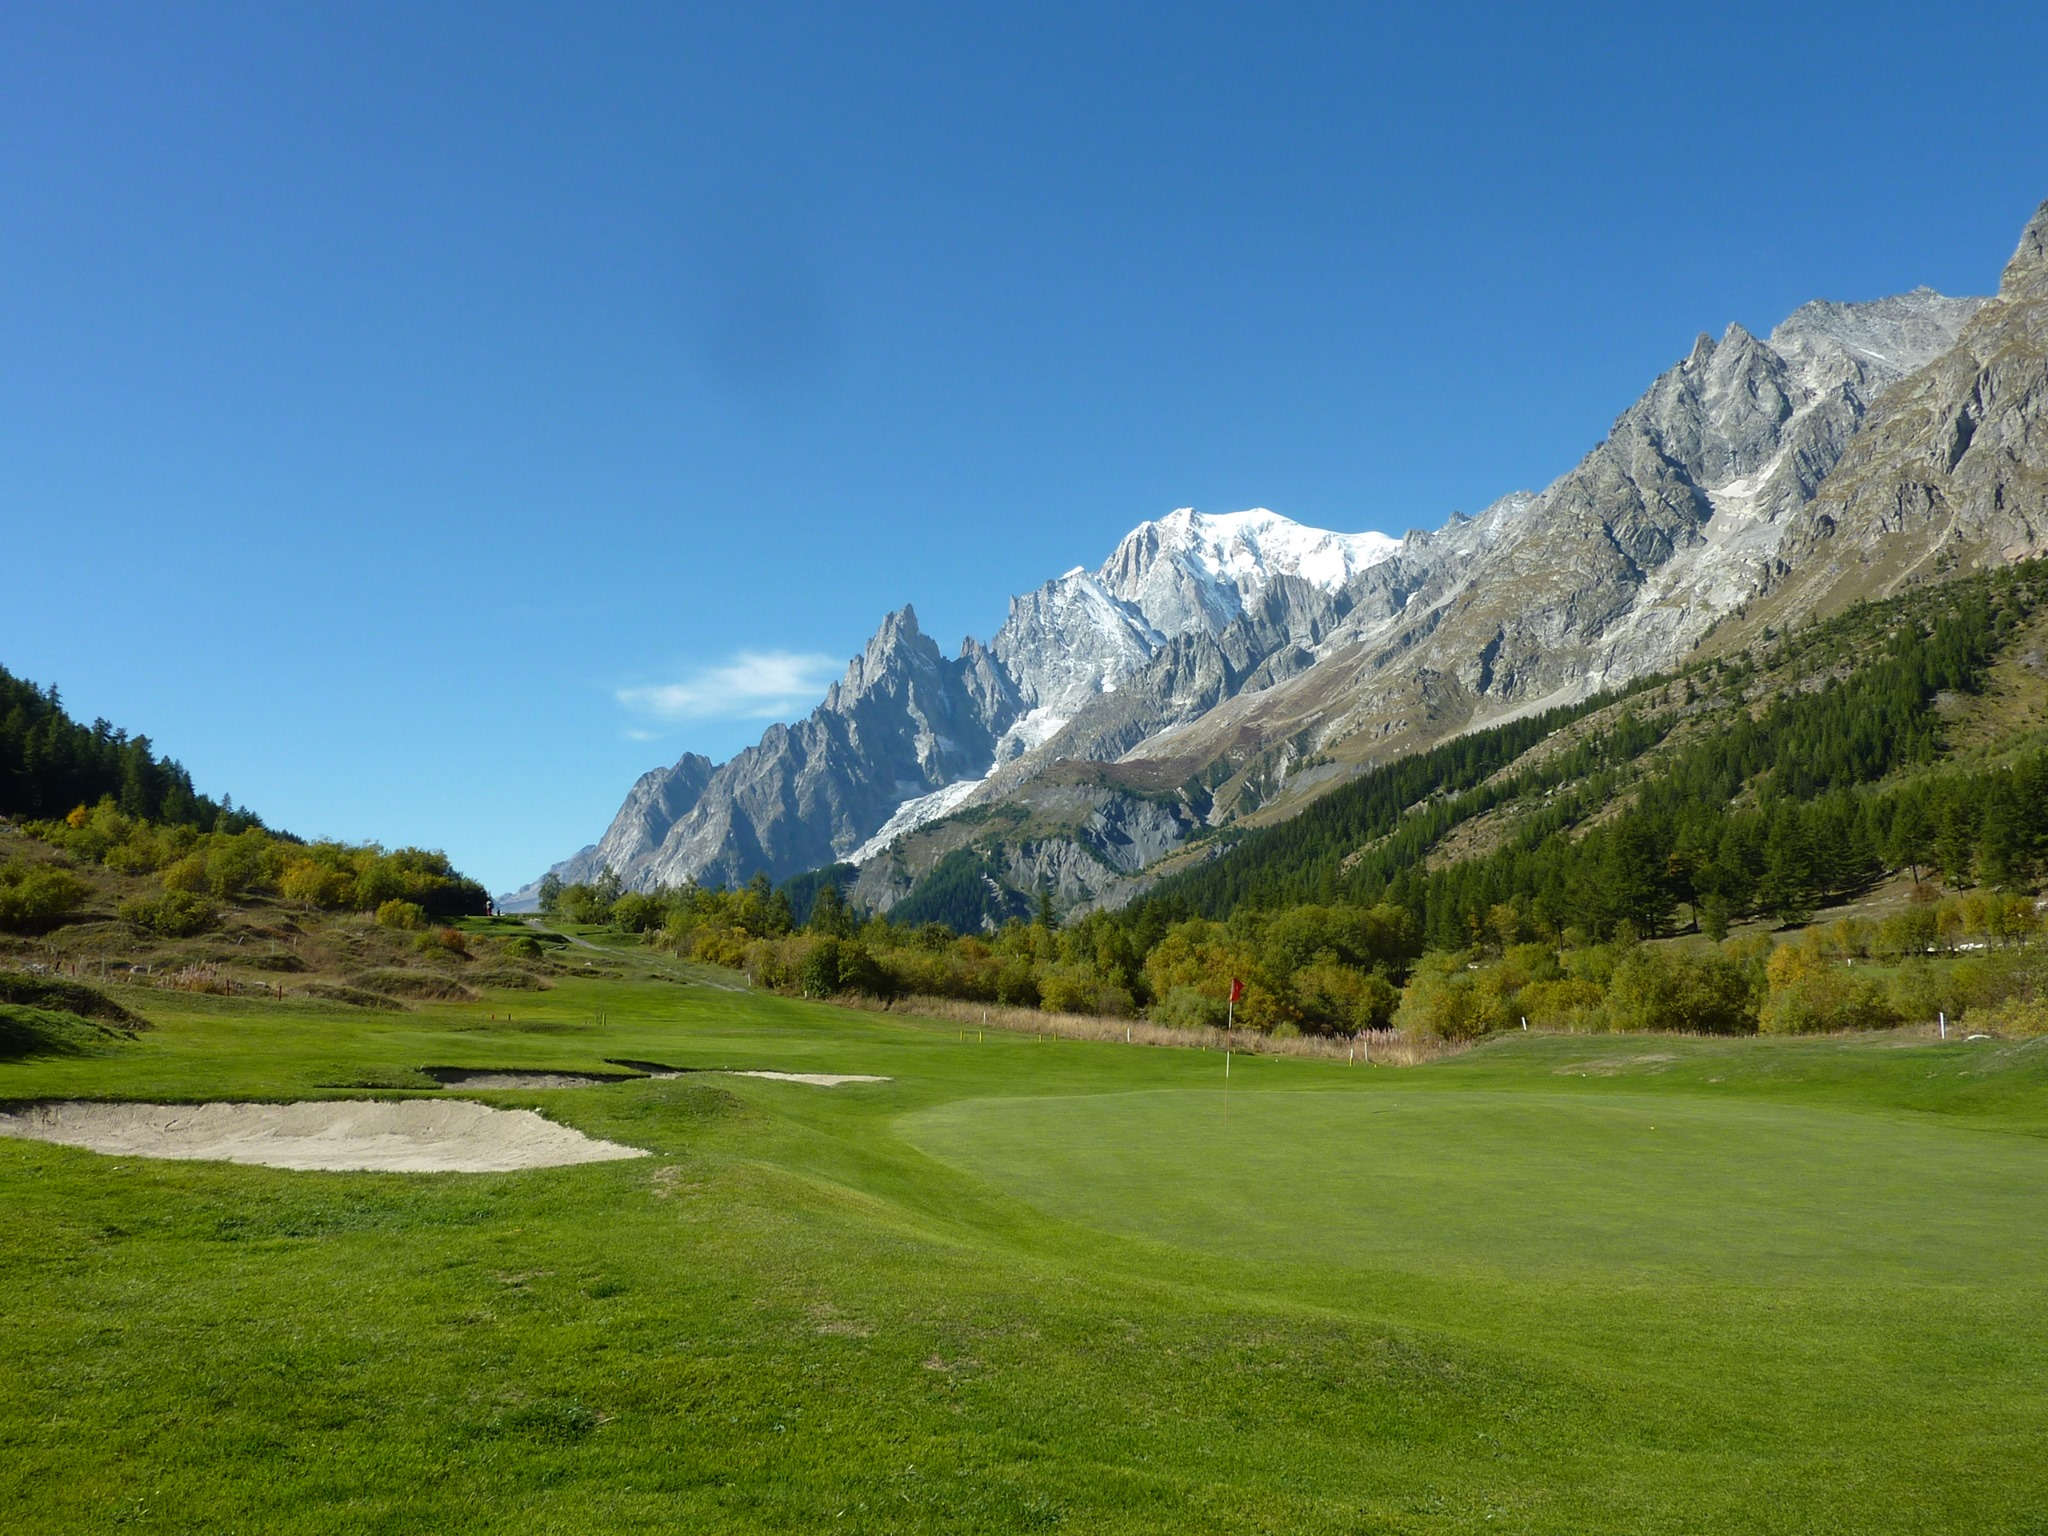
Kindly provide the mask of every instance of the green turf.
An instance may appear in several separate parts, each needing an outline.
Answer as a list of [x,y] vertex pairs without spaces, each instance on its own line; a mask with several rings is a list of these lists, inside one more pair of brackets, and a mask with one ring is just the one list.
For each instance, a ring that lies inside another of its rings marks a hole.
[[1234,1062],[1227,1101],[1214,1053],[1047,1041],[671,983],[590,982],[401,1014],[124,991],[156,1028],[0,1064],[0,1097],[308,1097],[424,1086],[420,1066],[601,1068],[606,1060],[885,1073],[895,1082],[835,1089],[709,1076],[478,1098],[524,1106],[657,1154],[642,1161],[492,1176],[323,1174],[116,1158],[0,1140],[0,1506],[12,1531],[508,1531],[2043,1532],[2048,1395],[2048,1043],[1510,1039],[1431,1068],[1395,1071],[1272,1057]]

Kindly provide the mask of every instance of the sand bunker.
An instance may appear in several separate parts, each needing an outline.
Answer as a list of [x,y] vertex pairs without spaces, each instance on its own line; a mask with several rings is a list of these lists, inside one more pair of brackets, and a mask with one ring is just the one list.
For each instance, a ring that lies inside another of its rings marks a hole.
[[831,1087],[849,1083],[874,1083],[891,1081],[888,1077],[859,1074],[843,1074],[665,1066],[657,1063],[612,1059],[611,1064],[632,1070],[617,1075],[563,1071],[522,1071],[514,1069],[467,1069],[428,1067],[420,1070],[445,1088],[483,1090],[513,1090],[578,1088],[647,1080],[671,1080],[690,1075],[735,1075]]
[[483,1090],[513,1090],[579,1088],[636,1081],[641,1074],[604,1074],[561,1071],[532,1071],[427,1067],[421,1071],[444,1087]]
[[172,1159],[216,1160],[306,1170],[497,1172],[643,1157],[644,1150],[595,1139],[527,1110],[502,1110],[463,1100],[359,1101],[278,1104],[216,1103],[197,1105],[68,1102],[39,1105],[0,1115],[0,1134],[60,1143],[114,1155]]
[[735,1075],[803,1083],[814,1086],[831,1087],[849,1083],[875,1083],[892,1081],[890,1077],[859,1074],[807,1073],[766,1070],[727,1069],[711,1067],[680,1067],[653,1062],[619,1058],[606,1058],[609,1064],[634,1071],[656,1079],[673,1079],[688,1075]]
[[889,1077],[857,1074],[800,1073],[766,1070],[736,1071],[723,1074],[802,1083],[816,1086],[831,1087],[849,1083],[874,1083],[891,1081]]

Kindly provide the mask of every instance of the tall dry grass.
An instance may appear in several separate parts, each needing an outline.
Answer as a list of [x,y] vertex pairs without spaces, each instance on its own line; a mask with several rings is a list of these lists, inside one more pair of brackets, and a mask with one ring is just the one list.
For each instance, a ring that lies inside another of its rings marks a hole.
[[[1226,1031],[1210,1028],[1174,1028],[1139,1019],[1048,1012],[1022,1007],[979,1004],[956,999],[917,995],[888,1004],[865,997],[835,998],[839,1004],[874,1011],[903,1012],[965,1026],[1077,1040],[1119,1042],[1158,1047],[1224,1049]],[[1444,1059],[1468,1049],[1468,1043],[1413,1037],[1394,1031],[1367,1031],[1355,1037],[1303,1036],[1278,1038],[1240,1029],[1229,1036],[1231,1048],[1241,1053],[1329,1060],[1354,1060],[1378,1066],[1417,1066]]]

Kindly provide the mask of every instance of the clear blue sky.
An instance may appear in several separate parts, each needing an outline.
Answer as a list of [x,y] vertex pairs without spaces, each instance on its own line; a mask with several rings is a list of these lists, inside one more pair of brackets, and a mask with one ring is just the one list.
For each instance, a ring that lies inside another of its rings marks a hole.
[[1401,532],[1556,476],[1701,329],[1766,328],[1806,298],[1987,291],[2048,183],[2048,7],[1619,7],[1006,7],[30,4],[0,12],[0,663],[157,742],[199,778],[298,832],[432,845],[501,890],[598,835],[635,774],[693,748],[724,758],[863,641],[883,612],[909,599],[942,645],[994,631],[1010,593],[1105,554],[1125,528],[1177,506],[1269,506],[1316,526]]

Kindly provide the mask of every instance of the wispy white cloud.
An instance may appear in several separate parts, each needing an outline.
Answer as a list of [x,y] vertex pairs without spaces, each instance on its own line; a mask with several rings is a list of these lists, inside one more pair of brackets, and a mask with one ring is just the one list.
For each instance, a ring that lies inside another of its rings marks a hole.
[[615,699],[633,713],[664,721],[692,719],[775,719],[809,711],[844,664],[827,654],[780,651],[741,651],[722,663],[700,669],[675,682],[616,688]]

